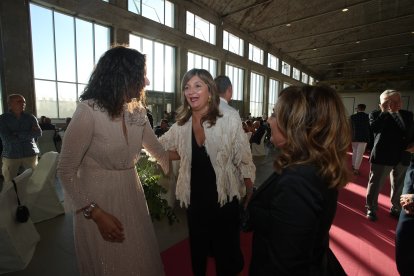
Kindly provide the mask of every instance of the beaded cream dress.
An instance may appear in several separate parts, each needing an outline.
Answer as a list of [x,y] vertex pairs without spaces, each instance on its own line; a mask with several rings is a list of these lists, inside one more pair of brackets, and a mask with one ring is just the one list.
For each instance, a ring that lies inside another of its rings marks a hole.
[[[168,155],[159,143],[147,119],[145,110],[141,105],[132,112],[125,108],[124,118],[111,120],[106,112],[93,106],[93,101],[79,103],[71,122],[64,136],[58,167],[58,175],[65,191],[65,205],[74,211],[74,233],[77,258],[80,275],[113,276],[135,275],[150,276],[164,275],[163,267],[155,234],[144,195],[143,189],[135,169],[135,165],[143,146],[152,156],[156,158],[164,170],[168,170]],[[75,213],[81,208],[90,204],[95,201],[102,209],[118,218],[123,225],[125,237],[124,243],[113,243],[104,241],[94,221],[85,219],[81,213]],[[124,136],[122,119],[125,120],[126,132]]]

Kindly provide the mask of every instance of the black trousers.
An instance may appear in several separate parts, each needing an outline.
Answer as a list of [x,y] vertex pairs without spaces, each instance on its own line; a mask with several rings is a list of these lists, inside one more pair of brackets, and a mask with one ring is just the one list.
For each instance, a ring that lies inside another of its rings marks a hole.
[[229,276],[236,275],[242,271],[244,263],[243,256],[240,248],[239,207],[238,199],[226,204],[222,207],[217,206],[212,208],[200,209],[193,208],[189,206],[187,213],[192,264],[192,269],[195,276],[204,276],[206,273],[207,261],[207,257],[211,256],[215,259],[217,276]]

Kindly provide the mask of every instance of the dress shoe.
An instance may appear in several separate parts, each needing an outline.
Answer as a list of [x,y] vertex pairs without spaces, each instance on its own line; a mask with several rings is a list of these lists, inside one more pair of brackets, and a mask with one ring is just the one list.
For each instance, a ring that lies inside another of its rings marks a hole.
[[393,207],[390,209],[390,216],[395,217],[393,218],[399,219],[400,213],[401,211]]
[[375,212],[376,211],[368,210],[367,211],[366,217],[370,220],[372,221],[376,221],[377,220],[377,216]]

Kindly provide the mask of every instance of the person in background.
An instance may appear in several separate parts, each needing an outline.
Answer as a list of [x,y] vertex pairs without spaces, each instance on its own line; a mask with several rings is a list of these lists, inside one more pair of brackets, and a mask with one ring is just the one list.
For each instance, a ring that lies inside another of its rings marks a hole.
[[231,110],[235,112],[237,112],[234,108],[229,105],[230,100],[231,102],[233,91],[232,84],[230,80],[227,76],[222,75],[217,77],[214,80],[216,84],[217,90],[220,98],[220,102],[219,107],[221,109]]
[[83,93],[80,97],[80,101],[64,136],[57,172],[65,192],[65,204],[73,211],[75,247],[80,275],[96,275],[105,276],[136,275],[155,276],[164,275],[163,267],[156,238],[143,191],[135,166],[143,146],[160,164],[165,172],[169,169],[169,155],[158,141],[148,121],[147,112],[141,100],[144,96],[144,87],[150,83],[146,76],[145,56],[136,50],[121,46],[117,46],[105,52],[98,62]]
[[370,113],[370,125],[374,135],[374,145],[370,157],[371,164],[366,197],[367,218],[372,221],[377,221],[378,196],[387,176],[390,176],[391,191],[390,196],[391,204],[390,215],[398,219],[401,210],[400,201],[405,174],[411,158],[410,153],[406,150],[412,139],[413,113],[409,111],[401,109],[401,94],[395,90],[385,90],[380,96],[380,110],[376,110]]
[[353,172],[356,176],[360,174],[359,170],[366,147],[370,139],[370,129],[369,118],[368,114],[364,112],[366,108],[366,104],[358,104],[357,108],[357,112],[350,117],[352,130],[352,151],[353,149],[352,158],[352,164]]
[[45,130],[56,130],[56,126],[55,125],[51,123],[51,119],[47,117],[44,117],[43,122],[44,123],[39,123],[40,128],[41,126],[42,131]]
[[156,136],[159,137],[163,135],[163,134],[169,130],[168,120],[166,119],[162,119],[159,127],[158,125],[154,130]]
[[253,183],[255,176],[255,167],[252,160],[249,146],[240,122],[240,117],[237,112],[219,108],[220,101],[214,80],[209,72],[203,69],[192,69],[185,74],[182,81],[183,105],[178,109],[177,122],[159,140],[167,150],[176,150],[181,158],[176,190],[177,199],[187,208],[187,215],[191,255],[192,269],[195,276],[206,274],[207,257],[211,254],[214,258],[216,263],[216,275],[228,276],[237,275],[242,271],[244,264],[240,244],[239,200],[247,193],[246,197],[249,198],[253,190]]
[[[345,275],[344,271],[329,247],[329,231],[336,213],[338,190],[347,184],[349,172],[347,154],[351,139],[349,120],[340,96],[331,88],[315,86],[291,86],[281,91],[272,116],[268,120],[271,130],[271,141],[280,151],[274,162],[275,171],[255,192],[248,207],[253,235],[250,275],[254,276],[283,275]],[[334,267],[332,272],[328,267]]]
[[396,230],[395,246],[396,254],[396,263],[398,271],[401,276],[409,276],[413,274],[412,265],[414,258],[414,218],[414,154],[413,156],[414,148],[411,144],[411,147],[407,150],[411,152],[411,161],[405,176],[404,185],[400,201],[402,208]]
[[29,168],[34,169],[37,164],[39,151],[37,146],[35,140],[42,135],[42,131],[39,125],[36,117],[29,113],[25,112],[26,102],[25,98],[19,94],[12,94],[8,96],[8,104],[9,110],[0,116],[0,135],[3,149],[2,152],[2,172],[5,181],[10,181],[17,176],[20,167]]

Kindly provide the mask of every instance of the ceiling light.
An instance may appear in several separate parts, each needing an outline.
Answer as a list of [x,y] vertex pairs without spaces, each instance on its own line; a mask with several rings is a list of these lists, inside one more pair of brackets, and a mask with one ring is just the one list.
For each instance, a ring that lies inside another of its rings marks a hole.
[[369,73],[371,71],[368,70],[365,72]]
[[289,27],[292,25],[289,23],[287,23],[286,26]]
[[403,54],[406,56],[407,56],[410,54],[408,53]]
[[366,61],[368,59],[364,58],[363,57],[362,61]]
[[317,49],[318,48],[313,48],[313,51],[316,51]]
[[356,44],[359,44],[360,42],[361,41],[356,41]]
[[342,12],[346,12],[350,10],[348,8],[344,8],[343,7]]

